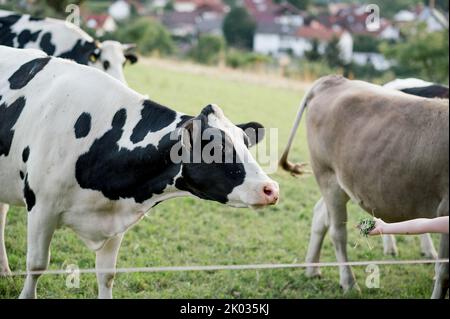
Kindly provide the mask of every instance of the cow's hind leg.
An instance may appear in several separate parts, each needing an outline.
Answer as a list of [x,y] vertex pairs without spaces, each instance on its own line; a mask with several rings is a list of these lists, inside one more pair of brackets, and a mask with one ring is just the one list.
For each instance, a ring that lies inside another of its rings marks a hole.
[[[112,299],[112,290],[115,272],[111,270],[115,269],[118,255],[123,236],[123,233],[108,240],[105,244],[100,250],[96,252],[96,264],[98,287],[98,299]],[[102,270],[110,270],[106,272],[98,272]]]
[[383,235],[382,238],[383,241],[384,255],[388,255],[397,256],[398,254],[398,250],[395,237],[394,235]]
[[[54,216],[48,215],[48,210],[43,210],[35,207],[29,212],[27,230],[27,271],[30,272],[47,270],[50,258],[50,243],[56,228],[56,221]],[[23,289],[20,295],[20,299],[27,299],[36,298],[36,288],[38,280],[41,274],[27,274]]]
[[432,259],[437,259],[438,255],[438,254],[435,248],[430,234],[422,234],[424,235],[420,235],[421,251],[422,255],[427,258]]
[[10,270],[8,260],[5,243],[5,239],[4,234],[6,223],[6,219],[9,208],[9,205],[1,203],[0,204],[0,276],[10,274]]
[[[314,208],[313,219],[311,229],[311,234],[306,260],[307,263],[318,263],[320,260],[320,253],[324,238],[329,228],[328,213],[323,197],[316,204]],[[306,275],[309,277],[316,277],[320,276],[320,267],[310,267],[306,269]]]
[[[436,265],[436,278],[433,292],[432,297],[434,299],[443,299],[445,298],[449,288],[449,263],[440,263]],[[449,235],[444,233],[441,237],[441,240],[439,252],[439,259],[449,259]]]
[[[334,245],[337,261],[343,263],[348,262],[347,251],[347,208],[346,206],[350,198],[341,188],[338,183],[335,176],[333,176],[327,180],[319,181],[329,215],[330,225],[330,233],[332,241]],[[340,274],[340,284],[344,291],[347,292],[353,289],[359,290],[354,275],[350,266],[339,266]]]

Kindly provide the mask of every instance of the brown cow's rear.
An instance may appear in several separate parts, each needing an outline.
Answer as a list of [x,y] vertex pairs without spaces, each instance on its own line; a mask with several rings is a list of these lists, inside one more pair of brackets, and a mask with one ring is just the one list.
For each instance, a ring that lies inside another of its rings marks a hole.
[[[339,261],[347,261],[346,242],[347,202],[351,199],[368,212],[387,221],[399,221],[422,217],[434,217],[448,214],[449,114],[448,101],[419,98],[358,81],[350,81],[340,77],[333,76],[320,79],[306,96],[303,108],[308,108],[307,128],[312,167],[323,197],[316,206],[312,229],[312,235],[307,258],[307,262],[318,262],[322,240],[329,227]],[[437,298],[445,296],[448,286],[448,264],[438,267],[438,275],[433,296]],[[341,275],[341,285],[347,290],[355,286],[355,280],[350,267],[342,267],[340,271]],[[298,174],[300,166],[290,164],[287,160],[290,144],[280,163],[286,169]],[[440,257],[448,259],[448,234],[442,237]],[[318,269],[309,269],[308,274],[313,275],[318,274]]]

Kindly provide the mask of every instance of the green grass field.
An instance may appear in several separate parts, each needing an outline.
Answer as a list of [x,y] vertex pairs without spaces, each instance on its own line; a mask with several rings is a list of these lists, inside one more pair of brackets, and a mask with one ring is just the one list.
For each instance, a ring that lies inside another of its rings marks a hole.
[[[278,206],[260,211],[231,208],[214,203],[191,199],[180,199],[168,201],[158,206],[139,224],[126,234],[119,258],[118,267],[134,267],[235,264],[282,263],[298,263],[304,261],[308,240],[313,207],[320,195],[313,177],[295,178],[280,171],[272,176],[280,183],[282,198]],[[340,290],[337,268],[323,268],[323,279],[306,279],[303,269],[226,271],[121,274],[116,277],[114,298],[429,298],[432,290],[434,266],[413,266],[381,266],[381,289],[369,289],[365,287],[366,274],[364,266],[354,269],[363,294],[352,293],[345,295]],[[219,77],[194,75],[141,64],[127,68],[127,77],[131,87],[157,101],[189,114],[196,114],[210,102],[221,106],[233,122],[258,121],[268,127],[279,128],[279,149],[284,147],[303,92],[226,80]],[[60,269],[75,263],[81,268],[94,268],[94,253],[88,250],[70,229],[58,230],[52,243],[51,269]],[[42,276],[37,295],[42,298],[96,298],[96,276],[88,274],[81,277],[80,289],[67,289],[65,276]],[[25,270],[26,214],[25,209],[11,208],[6,231],[11,270]],[[353,204],[349,211],[349,256],[352,261],[384,259],[393,258],[383,256],[380,238],[363,239],[353,227],[364,213]],[[398,237],[400,259],[421,259],[418,237]],[[0,278],[0,298],[17,298],[23,283],[23,277]],[[304,126],[297,138],[291,159],[298,161],[308,161]],[[321,261],[336,261],[330,238],[326,237]]]

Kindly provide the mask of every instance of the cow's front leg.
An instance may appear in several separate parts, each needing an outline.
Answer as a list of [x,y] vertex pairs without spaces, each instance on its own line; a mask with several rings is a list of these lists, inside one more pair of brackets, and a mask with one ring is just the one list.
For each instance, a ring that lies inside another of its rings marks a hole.
[[8,260],[5,243],[4,230],[5,230],[7,213],[9,209],[9,205],[1,203],[0,204],[0,276],[2,275],[6,275],[10,274],[10,270]]
[[[43,210],[38,208],[34,208],[28,213],[27,238],[27,271],[31,272],[36,271],[43,271],[47,270],[50,258],[50,243],[56,228],[56,220],[55,216],[47,215],[49,210]],[[27,299],[36,298],[36,287],[40,274],[28,274],[26,278],[24,286],[20,296],[21,299]]]
[[[336,180],[333,177],[326,185],[323,189],[324,200],[329,214],[330,230],[330,234],[335,250],[336,257],[338,262],[343,263],[348,262],[347,251],[347,210],[346,206],[349,199],[348,195],[341,189]],[[359,288],[352,270],[350,266],[340,266],[340,284],[344,291],[344,292],[348,292],[353,289],[359,291]]]
[[[108,240],[102,248],[96,252],[96,264],[98,287],[98,299],[112,299],[112,291],[113,283],[115,275],[115,271],[110,271],[115,269],[117,260],[118,253],[121,245],[122,239],[124,234],[120,234]],[[103,273],[102,270],[110,270]]]
[[[314,208],[314,212],[312,224],[311,229],[311,233],[306,260],[307,263],[318,263],[320,260],[320,256],[322,244],[329,227],[328,214],[325,202],[322,197],[317,203]],[[306,275],[309,277],[318,277],[321,275],[319,267],[308,267],[306,270]]]
[[[432,296],[432,299],[444,299],[449,289],[449,263],[438,263],[436,266],[436,276],[434,288]],[[439,252],[439,259],[449,259],[449,235],[444,233],[441,237],[441,240]]]

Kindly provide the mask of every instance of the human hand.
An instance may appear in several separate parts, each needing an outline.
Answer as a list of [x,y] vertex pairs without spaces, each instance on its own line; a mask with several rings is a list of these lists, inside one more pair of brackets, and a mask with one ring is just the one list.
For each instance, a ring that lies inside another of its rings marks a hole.
[[386,223],[382,220],[374,217],[375,225],[374,229],[369,232],[369,235],[372,236],[381,235],[384,233],[384,229],[386,228],[387,223]]

